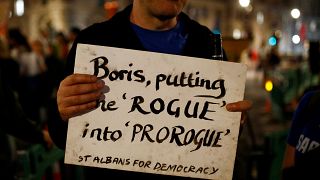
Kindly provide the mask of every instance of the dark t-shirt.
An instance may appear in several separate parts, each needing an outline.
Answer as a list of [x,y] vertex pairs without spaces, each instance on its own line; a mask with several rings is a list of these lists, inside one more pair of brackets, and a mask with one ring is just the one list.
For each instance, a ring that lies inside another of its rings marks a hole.
[[303,96],[296,111],[295,112],[292,123],[288,138],[288,144],[296,148],[295,155],[295,165],[292,167],[284,170],[283,174],[284,180],[299,179],[317,180],[320,179],[319,169],[320,155],[320,148],[319,144],[320,140],[320,113],[319,109],[320,105],[320,91],[310,91]]
[[181,55],[183,51],[188,35],[183,33],[184,23],[180,20],[177,25],[173,28],[168,30],[162,31],[154,31],[145,29],[138,26],[134,24],[131,24],[132,27],[142,44],[144,48],[148,50],[148,51],[155,52],[171,54]]
[[[291,129],[288,138],[288,144],[296,148],[296,152],[295,154],[297,159],[301,158],[304,154],[317,147],[320,146],[320,111],[316,109],[320,107],[309,107],[309,103],[311,98],[315,97],[315,93],[320,93],[319,91],[312,91],[305,94],[301,100],[297,109],[294,114]],[[310,109],[311,108],[315,109],[312,112]],[[306,110],[307,107],[309,110]]]

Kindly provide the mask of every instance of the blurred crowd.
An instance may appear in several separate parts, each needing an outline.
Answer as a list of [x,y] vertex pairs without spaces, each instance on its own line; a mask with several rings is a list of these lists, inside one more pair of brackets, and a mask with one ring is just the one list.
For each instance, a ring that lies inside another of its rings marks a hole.
[[262,43],[259,48],[254,48],[249,45],[242,53],[240,59],[241,62],[247,64],[248,68],[248,75],[254,77],[265,91],[267,91],[269,96],[269,106],[266,107],[266,111],[273,114],[273,119],[277,121],[287,122],[290,121],[300,99],[307,91],[319,89],[320,81],[320,41],[314,40],[314,41],[305,41],[305,52],[300,54],[284,54],[279,51],[279,43],[273,46],[268,44],[267,41],[263,42]]
[[[53,144],[47,129],[47,123],[50,118],[58,118],[59,115],[56,109],[56,92],[63,77],[65,62],[70,47],[80,30],[79,28],[73,27],[68,34],[57,32],[51,37],[48,32],[42,31],[40,39],[31,40],[22,33],[20,29],[9,29],[6,37],[0,38],[0,45],[1,89],[1,103],[2,125],[0,129],[0,138],[2,146],[0,153],[1,173],[0,177],[7,179],[12,179],[17,174],[19,164],[17,164],[19,152],[26,150],[35,144],[41,144],[47,149],[51,148]],[[33,137],[39,134],[43,136],[39,138]]]

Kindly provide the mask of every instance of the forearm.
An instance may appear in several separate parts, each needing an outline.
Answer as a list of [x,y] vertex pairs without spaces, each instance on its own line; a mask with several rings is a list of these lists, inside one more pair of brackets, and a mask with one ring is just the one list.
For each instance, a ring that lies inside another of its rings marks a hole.
[[294,163],[295,159],[294,161],[295,148],[293,146],[289,145],[287,145],[286,148],[284,156],[284,158],[282,166],[283,170],[284,168],[288,168],[294,166]]
[[282,179],[284,180],[288,180],[294,178],[292,175],[294,170],[295,158],[294,159],[295,148],[292,146],[287,144],[286,148],[282,165]]

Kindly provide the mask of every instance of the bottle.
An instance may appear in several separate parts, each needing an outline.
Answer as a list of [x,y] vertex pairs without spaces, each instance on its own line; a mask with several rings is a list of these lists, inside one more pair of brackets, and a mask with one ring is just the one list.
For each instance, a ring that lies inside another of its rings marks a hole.
[[212,59],[215,60],[223,60],[223,54],[222,45],[222,41],[221,34],[212,34],[213,47],[212,48],[213,52]]

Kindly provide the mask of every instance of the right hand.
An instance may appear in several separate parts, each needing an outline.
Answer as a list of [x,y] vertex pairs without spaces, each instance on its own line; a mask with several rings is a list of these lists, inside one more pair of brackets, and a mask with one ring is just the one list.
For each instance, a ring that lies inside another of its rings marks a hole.
[[84,113],[95,108],[97,104],[97,100],[103,95],[102,89],[104,88],[104,82],[93,75],[81,74],[72,74],[65,78],[60,84],[57,94],[57,100],[58,108],[61,118],[66,121],[70,118]]

